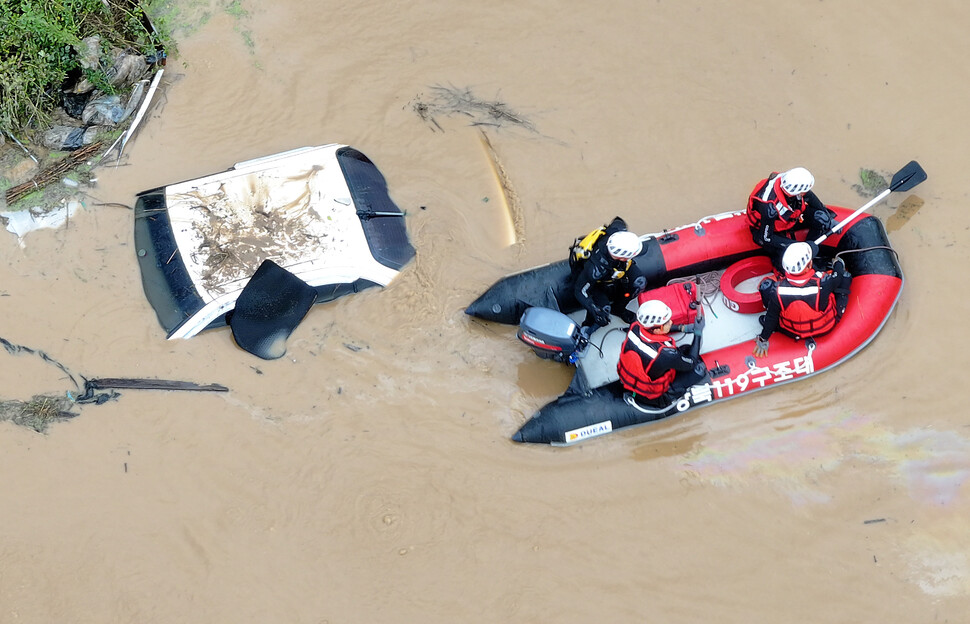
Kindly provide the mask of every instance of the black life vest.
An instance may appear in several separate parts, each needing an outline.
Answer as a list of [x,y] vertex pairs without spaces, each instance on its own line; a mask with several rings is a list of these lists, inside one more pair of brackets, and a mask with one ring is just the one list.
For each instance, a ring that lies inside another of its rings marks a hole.
[[626,274],[633,262],[632,260],[620,260],[613,258],[605,249],[599,250],[594,250],[592,257],[586,262],[590,264],[590,275],[597,283],[607,283],[622,279]]

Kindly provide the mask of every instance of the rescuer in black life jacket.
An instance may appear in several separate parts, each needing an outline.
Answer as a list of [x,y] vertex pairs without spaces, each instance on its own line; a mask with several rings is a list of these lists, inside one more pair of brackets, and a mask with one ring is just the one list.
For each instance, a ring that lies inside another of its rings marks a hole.
[[[758,183],[748,197],[747,216],[754,242],[767,251],[776,269],[782,269],[781,260],[785,250],[795,239],[795,231],[808,229],[807,238],[814,247],[814,241],[835,225],[834,213],[825,207],[812,190],[814,183],[814,176],[806,168],[797,167],[781,173],[775,173]],[[816,246],[813,251],[818,251]]]
[[582,238],[576,238],[571,246],[569,256],[569,264],[574,274],[578,274],[582,267],[595,250],[605,252],[606,241],[615,233],[628,230],[626,222],[621,217],[617,216],[612,219],[610,223],[596,228]]
[[[616,218],[611,224],[593,232],[581,241],[576,243],[570,253],[570,261],[575,277],[574,296],[587,313],[582,327],[605,326],[610,323],[610,314],[616,314],[628,324],[635,319],[635,312],[626,308],[646,287],[646,278],[633,260],[642,250],[642,243],[637,235],[626,230],[622,219]],[[577,257],[577,247],[585,247],[587,258]],[[617,230],[608,234],[611,228]]]
[[790,245],[783,255],[784,276],[765,279],[759,286],[759,291],[766,310],[763,320],[763,330],[757,338],[754,353],[755,357],[764,357],[768,351],[768,339],[776,330],[793,338],[806,338],[824,334],[832,330],[840,319],[847,305],[851,279],[841,259],[835,259],[832,271],[816,271],[812,265],[813,253],[809,243],[798,242]]
[[[706,382],[709,378],[707,368],[700,356],[701,336],[705,319],[699,314],[692,325],[674,326],[671,320],[672,312],[667,304],[658,300],[649,300],[640,305],[636,315],[637,320],[631,326],[622,346],[617,368],[622,386],[647,403],[661,406],[680,396],[693,385]],[[676,330],[694,333],[692,344],[678,346],[669,333]]]

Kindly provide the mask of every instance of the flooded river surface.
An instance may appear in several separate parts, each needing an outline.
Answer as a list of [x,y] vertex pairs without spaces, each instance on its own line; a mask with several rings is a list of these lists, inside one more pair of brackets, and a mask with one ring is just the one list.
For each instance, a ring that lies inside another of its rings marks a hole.
[[[966,124],[970,92],[970,5],[962,2],[716,2],[652,0],[599,4],[568,2],[250,2],[211,6],[211,20],[184,10],[197,24],[168,61],[158,100],[119,167],[102,167],[84,207],[61,229],[0,236],[0,337],[55,359],[76,377],[147,377],[224,384],[227,394],[130,390],[102,405],[75,406],[79,416],[40,432],[0,422],[0,622],[284,622],[289,623],[438,622],[965,622],[970,609],[970,421],[967,416],[968,300],[956,281],[970,256]],[[860,167],[891,174],[914,158],[930,174],[927,182],[872,209],[888,227],[907,279],[898,307],[875,341],[842,366],[808,380],[566,448],[516,445],[508,439],[535,410],[564,391],[570,372],[531,354],[508,327],[472,321],[463,308],[502,275],[563,257],[572,239],[620,214],[637,232],[654,232],[743,206],[751,187],[770,172],[804,165],[816,175],[816,193],[827,203],[857,208]],[[376,162],[402,210],[418,256],[391,286],[314,307],[288,340],[286,357],[264,362],[235,347],[226,329],[168,342],[143,293],[132,242],[132,206],[139,191],[225,170],[233,163],[294,148],[334,142],[352,144]],[[65,371],[33,354],[0,352],[3,400],[74,389]]]

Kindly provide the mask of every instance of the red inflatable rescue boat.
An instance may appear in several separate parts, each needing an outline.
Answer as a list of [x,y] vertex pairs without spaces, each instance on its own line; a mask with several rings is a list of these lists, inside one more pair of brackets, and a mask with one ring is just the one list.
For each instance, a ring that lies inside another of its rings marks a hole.
[[[686,323],[692,311],[702,310],[706,320],[701,355],[711,374],[710,382],[697,385],[663,405],[644,405],[621,387],[616,367],[627,326],[614,316],[611,325],[597,329],[587,340],[578,330],[584,314],[573,296],[574,277],[566,260],[541,266],[500,279],[465,310],[468,314],[491,321],[520,325],[519,336],[541,357],[576,366],[572,382],[559,398],[543,407],[514,433],[513,441],[569,445],[623,428],[638,425],[808,377],[827,370],[851,358],[874,339],[893,311],[903,286],[903,273],[881,222],[873,216],[856,217],[860,212],[832,206],[841,229],[828,235],[820,247],[817,267],[841,257],[852,278],[849,301],[841,321],[827,334],[799,341],[774,332],[766,358],[753,357],[754,341],[762,328],[758,318],[764,309],[756,286],[771,273],[771,266],[762,249],[754,243],[744,211],[713,215],[690,224],[642,237],[643,251],[634,260],[647,277],[649,290],[638,299],[663,298]],[[926,177],[915,161],[897,175],[890,190],[906,190],[896,180],[905,172],[912,187]],[[684,292],[695,299],[696,309],[683,299]],[[677,335],[678,343],[691,338]]]

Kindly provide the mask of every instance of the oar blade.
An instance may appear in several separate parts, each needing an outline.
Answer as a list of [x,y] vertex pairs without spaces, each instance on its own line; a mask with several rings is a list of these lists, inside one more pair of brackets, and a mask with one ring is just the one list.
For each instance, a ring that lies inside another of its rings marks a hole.
[[909,163],[897,172],[893,177],[890,185],[890,189],[896,192],[909,190],[927,179],[927,174],[915,160]]
[[927,175],[920,165],[914,160],[909,163],[901,169],[893,176],[890,186],[863,206],[815,240],[815,244],[819,245],[832,234],[840,230],[863,212],[884,199],[893,191],[907,191],[927,179]]

